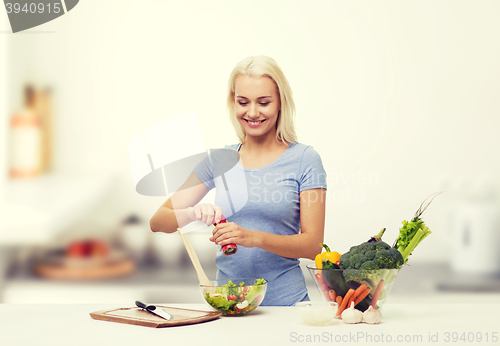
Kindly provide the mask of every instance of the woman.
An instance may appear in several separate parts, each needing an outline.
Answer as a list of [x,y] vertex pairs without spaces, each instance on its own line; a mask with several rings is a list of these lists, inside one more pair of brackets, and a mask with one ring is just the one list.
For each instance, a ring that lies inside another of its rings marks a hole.
[[[291,305],[303,300],[309,300],[303,275],[297,258],[314,259],[321,250],[319,243],[323,242],[326,193],[326,176],[319,156],[313,148],[297,142],[293,120],[295,109],[290,87],[282,71],[273,59],[263,56],[256,56],[245,59],[236,65],[230,77],[227,104],[231,121],[241,143],[225,147],[239,152],[239,162],[234,168],[244,178],[236,184],[230,184],[229,191],[234,204],[243,201],[233,214],[227,206],[227,183],[214,176],[214,158],[206,159],[197,166],[184,185],[156,212],[150,223],[152,230],[170,233],[195,220],[201,221],[209,225],[220,221],[223,213],[229,216],[226,223],[217,224],[210,240],[219,246],[216,262],[218,268],[217,279],[247,278],[265,278],[268,282],[268,289],[262,305]],[[217,190],[215,204],[197,204],[214,186]],[[224,256],[220,247],[231,243],[239,245],[238,250],[234,255]]]

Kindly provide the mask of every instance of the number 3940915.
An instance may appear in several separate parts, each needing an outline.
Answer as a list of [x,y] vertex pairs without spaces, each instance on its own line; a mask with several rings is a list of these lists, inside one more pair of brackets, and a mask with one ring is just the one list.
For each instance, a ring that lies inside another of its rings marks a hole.
[[459,333],[455,332],[449,333],[451,332],[444,332],[444,342],[468,342],[472,343],[485,342],[498,342],[498,332],[475,332],[477,333],[471,332],[467,332]]
[[48,4],[40,3],[24,3],[23,5],[19,3],[4,3],[8,14],[13,13],[26,13],[26,14],[30,13],[34,14],[35,13],[45,13],[43,12],[52,13],[60,13],[61,9],[61,2],[56,2],[54,3],[46,3]]

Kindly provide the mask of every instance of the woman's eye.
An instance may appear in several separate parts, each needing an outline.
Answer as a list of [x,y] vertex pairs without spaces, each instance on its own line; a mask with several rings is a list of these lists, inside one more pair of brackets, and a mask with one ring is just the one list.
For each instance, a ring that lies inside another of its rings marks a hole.
[[[245,106],[249,104],[249,102],[238,101],[239,105]],[[269,105],[269,102],[263,102],[258,104],[261,106],[265,106],[264,107]]]

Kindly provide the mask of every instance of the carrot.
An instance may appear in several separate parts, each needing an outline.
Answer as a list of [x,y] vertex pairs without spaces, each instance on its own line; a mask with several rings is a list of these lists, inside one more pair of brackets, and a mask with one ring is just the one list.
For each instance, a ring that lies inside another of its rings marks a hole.
[[354,300],[358,297],[360,293],[367,289],[367,285],[365,284],[361,284],[354,292],[349,301],[347,304],[347,307],[349,307]]
[[351,297],[354,293],[354,289],[350,288],[352,289],[349,289],[345,296],[343,298],[342,303],[337,312],[337,315],[335,316],[340,316],[343,311],[346,307]]
[[332,289],[330,290],[329,291],[329,295],[333,302],[334,301],[335,303],[336,299],[336,295],[337,296],[336,292]]
[[372,298],[372,301],[370,305],[374,308],[376,307],[376,303],[380,294],[382,289],[383,289],[384,284],[384,280],[380,280],[379,284],[377,286]]
[[356,299],[354,301],[355,306],[359,303],[371,292],[370,288],[367,287],[364,291],[360,293]]
[[342,305],[342,300],[343,300],[342,296],[338,295],[337,294],[336,301],[337,303],[340,308],[341,303]]
[[337,294],[336,300],[338,307],[337,305],[337,309],[339,309],[341,305],[343,300],[342,296],[338,295]]

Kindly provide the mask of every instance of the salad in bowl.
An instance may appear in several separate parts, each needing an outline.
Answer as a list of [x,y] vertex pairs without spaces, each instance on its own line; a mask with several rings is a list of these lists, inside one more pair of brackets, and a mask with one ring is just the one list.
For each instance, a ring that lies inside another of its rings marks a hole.
[[207,285],[200,285],[201,294],[205,300],[214,310],[221,311],[224,316],[238,316],[245,315],[256,309],[260,305],[264,298],[267,288],[267,281],[264,279],[237,278],[230,280],[219,280],[211,281],[211,286]]

